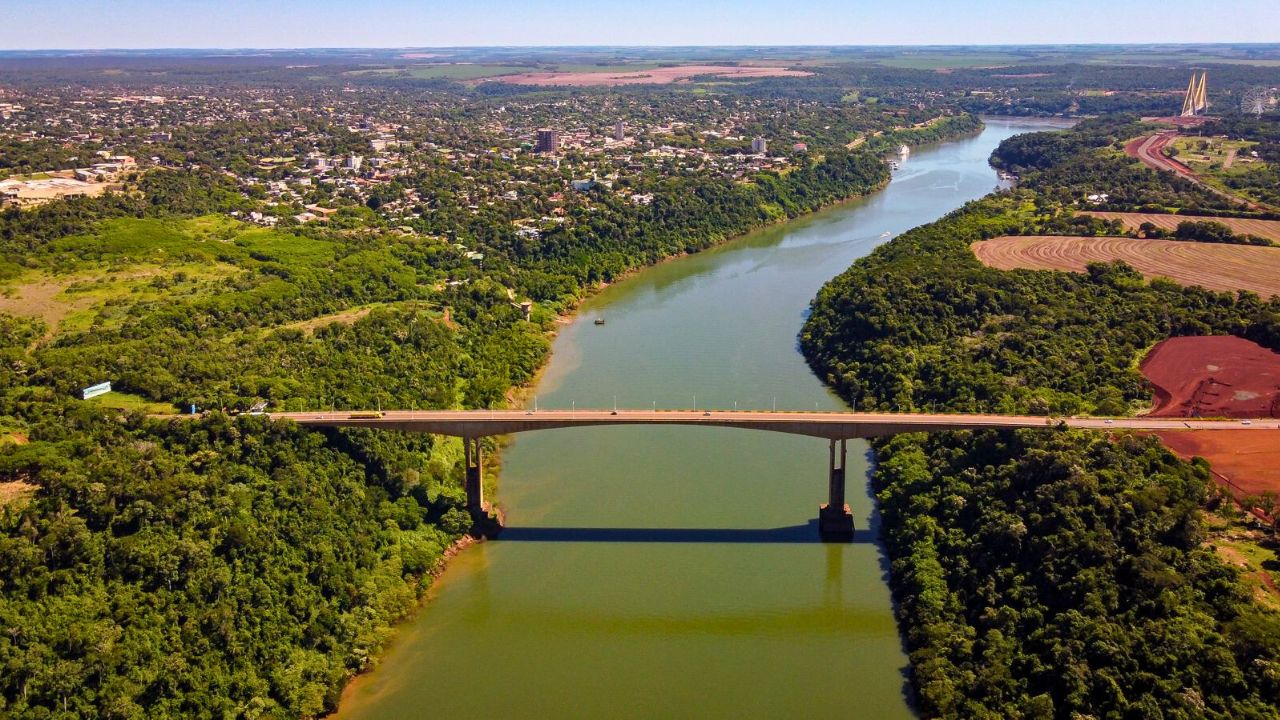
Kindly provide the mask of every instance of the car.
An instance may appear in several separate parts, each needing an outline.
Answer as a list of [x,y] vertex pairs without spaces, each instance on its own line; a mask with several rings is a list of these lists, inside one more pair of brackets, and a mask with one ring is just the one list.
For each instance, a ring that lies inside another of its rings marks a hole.
[[618,415],[618,411],[617,410],[613,410],[612,412],[611,410],[611,415],[615,416]]
[[1252,424],[1251,420],[1246,419],[1241,421],[1242,426],[1243,425],[1250,425]]
[[707,417],[711,416],[711,412],[709,411],[705,411],[703,414],[703,416],[707,416]]
[[1106,424],[1113,424],[1114,422],[1114,420],[1109,418],[1107,419],[1105,419],[1104,422]]

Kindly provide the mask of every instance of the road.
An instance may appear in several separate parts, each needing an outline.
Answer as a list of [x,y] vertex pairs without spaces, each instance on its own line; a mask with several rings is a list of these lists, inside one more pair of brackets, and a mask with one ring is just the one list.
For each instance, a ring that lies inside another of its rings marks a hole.
[[1052,418],[1039,416],[919,413],[788,412],[708,410],[612,410],[582,409],[526,411],[515,410],[431,411],[353,411],[270,413],[272,419],[291,420],[306,426],[335,427],[368,427],[468,437],[475,437],[560,428],[613,425],[674,425],[752,429],[834,439],[868,438],[910,432],[1050,427],[1060,424],[1073,429],[1169,431],[1194,430],[1280,430],[1280,419],[1216,420],[1132,417],[1111,418],[1091,417]]
[[1159,171],[1171,172],[1224,198],[1253,210],[1265,211],[1269,209],[1255,202],[1221,190],[1206,183],[1187,165],[1165,155],[1162,150],[1180,136],[1174,131],[1162,131],[1129,143],[1125,149],[1126,153],[1138,159],[1144,164]]

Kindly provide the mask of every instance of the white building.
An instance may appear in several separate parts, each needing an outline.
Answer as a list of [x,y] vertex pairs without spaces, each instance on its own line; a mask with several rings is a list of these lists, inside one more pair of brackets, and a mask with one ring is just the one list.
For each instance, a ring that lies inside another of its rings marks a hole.
[[759,155],[767,154],[767,141],[765,138],[757,136],[752,141],[751,148],[753,153]]
[[363,162],[363,157],[358,155],[351,155],[346,162],[347,169],[359,171]]

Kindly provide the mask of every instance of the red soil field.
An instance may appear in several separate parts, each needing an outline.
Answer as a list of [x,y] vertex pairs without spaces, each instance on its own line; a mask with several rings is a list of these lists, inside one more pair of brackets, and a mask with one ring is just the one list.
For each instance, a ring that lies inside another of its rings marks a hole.
[[[1171,338],[1157,345],[1142,362],[1141,370],[1153,385],[1156,406],[1151,415],[1162,417],[1222,416],[1229,417],[1280,417],[1280,356],[1247,340],[1231,336]],[[1185,460],[1198,455],[1208,460],[1216,478],[1230,489],[1237,498],[1269,491],[1280,492],[1280,431],[1237,430],[1155,433],[1168,448]]]
[[1199,455],[1209,461],[1214,475],[1239,498],[1251,495],[1259,495],[1266,491],[1280,492],[1280,431],[1262,430],[1220,430],[1215,431],[1161,432],[1155,434],[1173,453],[1186,460]]
[[1226,226],[1238,234],[1254,235],[1280,243],[1280,220],[1266,220],[1183,215],[1179,214],[1106,212],[1094,211],[1084,211],[1076,214],[1091,216],[1109,220],[1120,220],[1127,230],[1136,230],[1144,223],[1149,222],[1164,230],[1174,231],[1181,222],[1215,222]]
[[1111,237],[1023,236],[1008,236],[972,243],[971,249],[983,264],[1005,270],[1017,269],[1060,270],[1084,272],[1090,262],[1124,261],[1147,277],[1165,277],[1186,286],[1198,286],[1217,291],[1249,290],[1265,297],[1280,295],[1280,248]]
[[1232,336],[1173,337],[1156,345],[1143,360],[1140,367],[1143,374],[1152,384],[1155,397],[1155,406],[1151,417],[1228,417],[1245,418],[1280,417],[1280,355],[1247,340]]
[[745,78],[798,77],[813,75],[809,72],[776,67],[742,66],[690,65],[688,66],[664,67],[624,72],[533,72],[493,78],[489,81],[525,85],[586,86],[611,86],[645,84],[668,84],[687,81],[694,76],[711,75],[718,77]]

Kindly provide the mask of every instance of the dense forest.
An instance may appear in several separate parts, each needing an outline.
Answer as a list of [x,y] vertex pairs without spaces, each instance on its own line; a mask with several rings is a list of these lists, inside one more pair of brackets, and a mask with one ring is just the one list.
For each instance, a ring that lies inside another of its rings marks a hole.
[[[0,481],[17,496],[0,506],[0,622],[0,715],[26,717],[300,717],[330,712],[349,677],[374,659],[392,623],[414,607],[446,549],[469,531],[472,519],[462,510],[460,444],[421,436],[351,431],[311,432],[228,413],[264,400],[279,409],[365,406],[439,408],[498,406],[544,362],[555,313],[571,308],[594,284],[676,253],[698,251],[742,232],[881,187],[889,172],[872,147],[816,155],[786,173],[760,172],[739,183],[691,176],[665,182],[648,205],[626,203],[597,188],[567,224],[534,238],[516,236],[507,216],[440,210],[430,221],[483,251],[483,263],[423,226],[391,227],[369,207],[345,204],[325,226],[259,228],[226,217],[254,206],[221,172],[154,169],[131,179],[131,191],[0,213],[0,278],[53,278],[73,297],[108,298],[57,325],[0,314]],[[927,128],[886,134],[873,145],[925,141],[979,129],[978,119],[963,114]],[[74,399],[80,387],[111,377],[123,409]],[[186,421],[148,418],[144,413],[192,408],[210,412]],[[514,297],[530,297],[536,308],[527,318]]]
[[[1062,430],[1051,433],[955,433],[879,440],[874,481],[893,567],[891,580],[911,655],[913,685],[924,713],[931,717],[1274,717],[1280,702],[1280,616],[1257,607],[1228,567],[1205,547],[1201,506],[1211,486],[1206,466],[1181,463],[1153,439],[1099,437]],[[1094,265],[1084,274],[1037,271],[1002,272],[979,264],[969,243],[998,235],[1042,232],[1073,212],[1084,177],[1092,188],[1140,203],[1202,202],[1207,198],[1135,167],[1115,174],[1114,141],[1133,132],[1124,120],[1090,122],[1068,133],[1030,135],[1005,142],[994,161],[1029,172],[1022,188],[977,201],[934,224],[913,230],[877,249],[823,289],[803,330],[801,345],[813,368],[857,408],[974,410],[1050,414],[1123,414],[1149,403],[1149,392],[1135,363],[1151,345],[1169,336],[1232,333],[1280,350],[1280,301],[1149,282],[1124,264]],[[1134,189],[1122,187],[1131,176],[1142,180]]]

